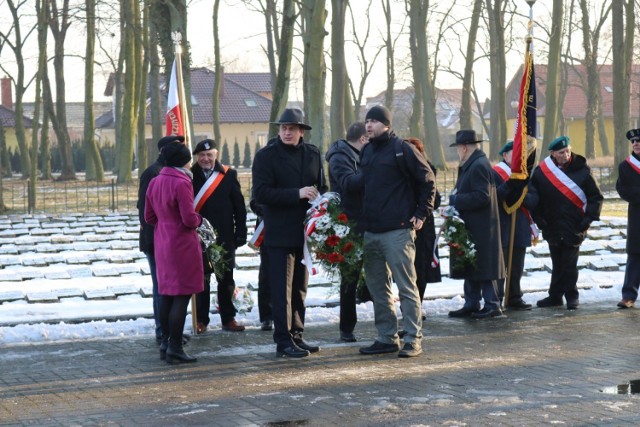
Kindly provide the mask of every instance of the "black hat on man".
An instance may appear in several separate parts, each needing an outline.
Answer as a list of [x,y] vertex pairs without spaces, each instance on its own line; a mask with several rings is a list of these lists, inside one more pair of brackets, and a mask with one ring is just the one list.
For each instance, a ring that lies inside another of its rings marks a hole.
[[171,135],[160,138],[157,143],[158,150],[162,150],[163,147],[170,143],[174,142],[178,142],[182,143],[185,141],[185,137],[181,135]]
[[556,151],[561,150],[569,146],[570,144],[570,138],[567,136],[560,136],[553,140],[548,147],[549,152],[550,151]]
[[484,141],[477,137],[475,130],[459,130],[456,134],[456,139],[454,143],[449,145],[449,147],[454,147],[460,145],[474,144],[479,143]]
[[306,130],[311,130],[312,127],[304,123],[304,113],[298,108],[286,108],[281,115],[279,121],[270,123],[280,125],[285,124],[290,124],[297,125]]
[[640,141],[640,129],[630,129],[626,134],[627,139],[632,143],[636,141]]
[[391,112],[385,107],[381,105],[376,105],[369,110],[366,115],[365,121],[371,119],[375,120],[382,123],[387,126],[390,126],[392,117]]
[[210,139],[206,139],[204,140],[203,140],[198,143],[193,151],[194,155],[200,152],[214,149],[218,149],[217,144],[214,140]]
[[162,151],[162,159],[165,166],[174,167],[182,167],[186,165],[191,159],[191,154],[188,148],[184,144],[176,142],[177,143],[170,143],[165,146]]

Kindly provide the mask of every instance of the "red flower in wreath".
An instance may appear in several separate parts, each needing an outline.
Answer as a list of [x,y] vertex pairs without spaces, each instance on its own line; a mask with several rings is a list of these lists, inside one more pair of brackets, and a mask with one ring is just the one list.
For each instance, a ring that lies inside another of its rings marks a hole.
[[354,246],[352,242],[347,242],[341,249],[343,253],[347,253],[351,252],[354,248]]
[[348,222],[348,218],[346,214],[342,213],[341,214],[337,216],[337,220],[341,222],[346,224]]
[[339,243],[341,239],[336,235],[332,235],[327,238],[326,243],[329,247],[334,247],[339,244]]
[[334,253],[329,254],[328,258],[329,262],[334,263],[339,263],[344,262],[344,256],[336,252],[332,252]]

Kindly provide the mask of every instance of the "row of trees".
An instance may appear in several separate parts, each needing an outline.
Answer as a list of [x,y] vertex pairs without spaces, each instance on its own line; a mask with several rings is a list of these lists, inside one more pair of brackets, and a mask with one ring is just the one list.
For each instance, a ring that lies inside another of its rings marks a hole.
[[[519,12],[526,5],[506,0],[454,0],[437,4],[424,0],[374,0],[353,2],[334,0],[242,0],[246,9],[264,15],[264,51],[271,71],[273,101],[270,121],[275,121],[288,102],[293,58],[302,68],[303,101],[307,120],[313,128],[307,139],[324,150],[325,141],[343,137],[347,124],[359,117],[364,98],[364,86],[379,58],[385,58],[386,86],[385,104],[391,107],[398,73],[409,76],[415,91],[410,133],[424,139],[429,157],[436,166],[444,166],[443,148],[438,136],[435,103],[435,82],[439,72],[453,75],[462,82],[463,94],[459,127],[472,128],[472,102],[479,111],[480,101],[475,84],[488,78],[491,88],[490,119],[483,124],[491,142],[491,154],[495,156],[502,142],[511,136],[506,124],[505,88],[508,50],[522,50],[526,18]],[[176,30],[183,35],[182,52],[186,94],[190,94],[189,67],[191,62],[187,31],[187,0],[119,0],[117,4],[104,0],[4,0],[0,6],[9,10],[13,25],[0,31],[0,54],[13,53],[16,69],[10,73],[15,89],[16,135],[21,155],[23,177],[36,176],[37,153],[49,151],[49,126],[54,130],[62,162],[61,179],[75,179],[75,170],[66,123],[65,50],[70,26],[85,26],[85,144],[87,179],[102,181],[105,172],[94,135],[93,94],[97,42],[115,75],[116,171],[119,182],[130,181],[135,150],[140,167],[147,164],[144,127],[148,109],[151,117],[153,141],[164,133],[159,88],[160,74],[169,75],[175,49],[170,34]],[[622,144],[629,119],[630,70],[632,65],[636,8],[634,0],[553,0],[549,16],[537,21],[536,45],[537,63],[546,57],[548,68],[546,87],[544,140],[549,140],[562,129],[561,108],[566,87],[561,86],[560,61],[585,64],[591,73],[583,88],[589,95],[587,135],[595,135],[601,110],[598,100],[597,64],[612,56],[615,76],[614,80],[616,160],[621,160],[629,147]],[[212,97],[214,104],[212,117],[214,138],[220,141],[219,98],[223,60],[218,31],[220,0],[212,1],[213,51],[216,81]],[[22,119],[24,92],[29,85],[35,86],[34,129],[28,142]],[[30,76],[24,66],[24,50],[30,37],[37,37],[38,61],[37,71]],[[116,56],[110,57],[103,47],[107,35],[120,41]],[[612,44],[601,54],[603,29],[610,28]],[[359,62],[359,75],[349,74],[347,62]],[[384,16],[382,27],[372,28],[375,14]],[[409,46],[407,57],[397,57],[402,44]],[[325,125],[325,107],[328,102],[331,106],[329,123]],[[24,16],[30,13],[38,19],[32,26]],[[484,61],[489,64],[488,72],[476,68]],[[345,46],[356,53],[346,58]]]

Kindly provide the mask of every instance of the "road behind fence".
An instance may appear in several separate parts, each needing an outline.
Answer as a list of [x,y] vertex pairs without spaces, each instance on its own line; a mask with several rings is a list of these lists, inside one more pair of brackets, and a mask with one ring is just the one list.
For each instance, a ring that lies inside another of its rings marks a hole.
[[[132,211],[137,209],[137,193],[139,184],[137,176],[129,183],[117,184],[114,176],[108,174],[106,180],[100,183],[84,180],[81,174],[77,181],[38,180],[36,188],[36,205],[32,213],[96,212],[113,211]],[[3,200],[8,212],[18,214],[29,213],[28,199],[29,181],[15,177],[2,179]],[[615,181],[612,167],[598,167],[592,169],[595,177],[604,193],[615,191]],[[457,169],[450,169],[438,171],[437,178],[438,188],[444,199],[449,193],[454,188],[457,176]],[[238,168],[238,174],[243,193],[248,204],[250,198],[251,180],[251,170],[246,168]]]

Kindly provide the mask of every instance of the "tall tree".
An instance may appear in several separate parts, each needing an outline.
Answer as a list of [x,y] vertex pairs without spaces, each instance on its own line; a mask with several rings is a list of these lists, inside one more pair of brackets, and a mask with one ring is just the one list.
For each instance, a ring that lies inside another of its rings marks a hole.
[[345,90],[347,75],[345,52],[344,46],[345,42],[345,25],[346,7],[349,0],[332,0],[331,31],[331,112],[330,116],[331,132],[331,140],[334,141],[345,136],[346,125],[345,112],[351,107],[346,104]]
[[[275,122],[285,107],[288,101],[288,94],[290,77],[293,43],[293,36],[294,26],[296,19],[296,13],[293,0],[284,0],[283,7],[283,18],[281,28],[280,40],[281,42],[278,60],[278,65],[277,76],[273,94],[272,106],[270,116],[270,121]],[[278,125],[272,124],[269,130],[269,135],[272,136],[276,135],[278,131]]]
[[385,20],[385,34],[383,38],[386,52],[386,82],[385,99],[384,103],[389,109],[393,109],[393,104],[395,81],[395,68],[394,45],[394,39],[392,36],[392,14],[390,0],[381,0],[381,4]]
[[558,100],[558,86],[560,62],[563,17],[564,11],[562,0],[553,0],[552,21],[551,32],[549,42],[549,49],[547,75],[546,89],[545,94],[545,116],[543,137],[543,141],[551,141],[557,136],[558,128],[558,111],[560,107]]
[[148,163],[147,153],[148,155],[146,136],[147,97],[148,77],[150,69],[152,48],[150,44],[150,30],[149,19],[150,9],[148,0],[142,1],[142,19],[138,38],[140,51],[137,56],[141,63],[138,68],[138,83],[136,93],[137,116],[136,149],[137,164],[138,170],[145,170],[149,162]]
[[613,101],[614,123],[614,164],[620,163],[628,154],[628,146],[625,133],[629,127],[629,117],[630,69],[632,61],[632,51],[634,39],[634,1],[612,0],[612,49],[615,54],[613,58]]
[[86,12],[86,38],[85,61],[85,79],[84,112],[84,143],[85,151],[86,181],[95,180],[98,182],[104,181],[104,170],[99,150],[95,136],[95,117],[93,105],[94,62],[95,52],[96,9],[96,0],[85,0]]
[[477,36],[480,18],[482,12],[483,0],[473,0],[473,7],[471,17],[471,21],[469,27],[465,60],[465,64],[462,87],[462,95],[460,111],[460,129],[473,129],[472,118],[471,98],[473,75],[473,67],[475,60],[475,49],[477,41]]
[[10,47],[14,54],[17,70],[15,74],[15,78],[11,77],[15,88],[15,101],[14,105],[15,119],[15,132],[19,150],[20,150],[21,168],[22,178],[28,178],[31,169],[30,162],[30,155],[26,139],[24,120],[23,98],[25,90],[25,67],[23,50],[29,36],[36,27],[32,26],[23,38],[22,31],[24,24],[20,19],[22,14],[21,9],[29,3],[25,0],[19,0],[16,4],[15,0],[7,0],[12,19],[12,24],[10,32],[13,31],[13,42],[9,38],[9,34],[0,31],[0,39]]
[[70,25],[69,19],[70,13],[69,0],[62,0],[62,7],[58,8],[58,0],[49,0],[49,27],[54,40],[54,67],[56,96],[55,107],[54,104],[50,81],[47,74],[42,83],[46,86],[43,91],[45,106],[56,136],[62,164],[62,170],[58,180],[75,180],[76,176],[67,124],[66,105],[66,90],[64,64],[65,49],[64,49],[67,32]]
[[445,163],[443,148],[440,142],[438,125],[435,108],[435,94],[427,49],[427,36],[426,20],[428,9],[428,0],[410,0],[409,6],[410,26],[410,36],[415,38],[415,56],[411,59],[418,64],[415,70],[414,82],[418,82],[420,86],[420,95],[422,96],[423,122],[425,137],[425,149],[431,162],[438,168],[444,167]]
[[149,107],[151,119],[152,137],[152,142],[148,147],[148,159],[155,159],[158,154],[157,146],[156,142],[164,135],[164,115],[162,109],[160,81],[160,60],[157,47],[157,34],[154,21],[151,18],[151,10],[149,5],[149,38],[150,40],[149,47],[145,52],[149,57],[149,82],[150,100]]
[[327,15],[325,7],[325,0],[302,0],[302,16],[304,23],[303,41],[304,45],[303,78],[304,103],[308,122],[312,128],[308,141],[315,145],[323,152],[324,148],[324,129],[326,64],[324,58],[324,41],[326,34],[324,26]]
[[505,142],[507,138],[506,99],[506,64],[505,41],[504,16],[505,0],[486,0],[487,13],[489,18],[490,52],[491,96],[491,118],[490,157],[497,157],[499,149]]
[[213,124],[214,140],[219,143],[221,138],[220,121],[220,96],[223,83],[223,72],[221,64],[220,49],[220,44],[218,31],[219,9],[220,0],[214,0],[213,9],[213,29],[214,53],[215,67],[214,84],[212,96],[212,120]]

